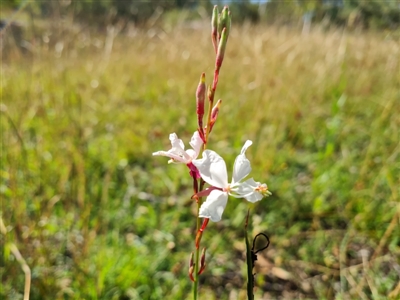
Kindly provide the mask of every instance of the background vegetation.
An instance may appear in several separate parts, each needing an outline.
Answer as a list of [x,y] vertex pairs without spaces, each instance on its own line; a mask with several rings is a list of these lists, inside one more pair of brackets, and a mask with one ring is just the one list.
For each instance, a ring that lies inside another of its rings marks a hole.
[[[186,167],[167,165],[166,159],[152,157],[151,152],[169,148],[168,133],[175,132],[187,142],[196,127],[194,94],[201,72],[206,71],[208,84],[213,70],[213,56],[208,22],[187,22],[188,15],[170,14],[169,22],[139,28],[131,23],[112,23],[96,31],[78,24],[71,18],[36,19],[28,8],[18,16],[30,26],[20,28],[20,37],[13,35],[11,26],[5,33],[2,51],[1,109],[1,216],[8,232],[2,235],[1,296],[7,299],[22,299],[24,275],[10,248],[16,245],[32,271],[31,299],[187,299],[191,293],[191,283],[187,275],[187,261],[194,248],[195,208],[191,200],[191,183]],[[252,163],[254,177],[268,183],[274,195],[254,205],[231,198],[222,222],[209,224],[202,243],[208,246],[207,267],[202,279],[200,294],[206,299],[245,299],[245,252],[243,224],[247,208],[251,208],[251,235],[266,232],[272,241],[268,250],[258,255],[256,299],[338,298],[380,299],[400,296],[400,231],[399,174],[400,166],[399,45],[395,33],[315,27],[301,35],[299,29],[280,26],[239,25],[234,24],[221,74],[217,97],[223,99],[220,115],[212,134],[210,147],[226,158],[230,171],[235,157],[247,138],[255,143],[247,152]]]
[[116,0],[66,0],[46,1],[6,0],[2,2],[3,8],[17,8],[29,2],[29,10],[32,15],[42,18],[53,16],[60,18],[72,14],[75,20],[88,24],[102,25],[127,20],[142,25],[153,22],[155,17],[161,14],[174,13],[183,9],[192,12],[191,17],[197,17],[195,12],[200,9],[204,10],[203,15],[211,12],[214,4],[224,5],[228,3],[237,23],[248,20],[253,22],[295,24],[309,19],[318,23],[367,27],[372,28],[398,28],[400,21],[400,4],[398,0],[291,0],[287,1],[275,0],[171,0],[167,1],[161,0],[126,1]]

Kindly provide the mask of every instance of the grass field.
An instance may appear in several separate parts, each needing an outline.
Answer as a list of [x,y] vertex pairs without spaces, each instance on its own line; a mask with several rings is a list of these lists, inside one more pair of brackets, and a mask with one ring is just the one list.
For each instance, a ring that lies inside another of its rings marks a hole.
[[[111,31],[95,34],[77,27],[47,33],[21,50],[16,48],[11,38],[6,39],[2,62],[1,103],[1,215],[8,233],[2,233],[1,295],[7,299],[23,299],[24,273],[11,251],[16,245],[32,272],[31,299],[191,299],[191,283],[187,275],[189,255],[194,249],[196,207],[191,199],[191,181],[184,166],[167,165],[167,158],[152,157],[152,152],[169,149],[168,133],[175,132],[186,142],[196,129],[195,92],[201,72],[206,72],[207,83],[211,82],[214,58],[208,28],[178,27],[171,31],[130,29],[115,36]],[[251,209],[251,236],[263,231],[271,238],[271,247],[258,255],[255,299],[383,299],[400,297],[400,180],[400,137],[399,44],[389,33],[379,33],[312,30],[307,36],[293,29],[243,26],[233,26],[216,96],[223,100],[218,120],[213,130],[209,147],[226,159],[229,172],[245,140],[250,139],[255,143],[246,153],[252,164],[254,178],[267,183],[273,195],[254,205],[231,198],[221,222],[209,224],[201,243],[208,248],[206,271],[201,275],[200,299],[246,299],[245,245],[243,227],[247,208]]]

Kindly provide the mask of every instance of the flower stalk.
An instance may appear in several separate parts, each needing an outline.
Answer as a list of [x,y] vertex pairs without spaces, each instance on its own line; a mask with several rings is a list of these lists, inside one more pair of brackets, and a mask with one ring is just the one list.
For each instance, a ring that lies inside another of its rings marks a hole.
[[[231,13],[226,5],[219,14],[218,7],[214,6],[211,23],[211,37],[215,55],[214,74],[212,82],[207,87],[204,73],[202,73],[195,93],[196,101],[197,127],[189,143],[191,148],[185,149],[185,143],[174,133],[170,134],[171,149],[167,151],[157,151],[152,154],[156,156],[165,156],[170,158],[169,163],[178,164],[185,164],[189,169],[189,173],[193,180],[193,198],[196,202],[197,208],[195,244],[195,251],[191,253],[189,261],[188,272],[189,277],[193,282],[193,299],[198,300],[199,276],[204,272],[206,265],[206,248],[200,249],[201,240],[209,221],[216,222],[220,221],[225,208],[228,202],[229,196],[244,199],[252,203],[259,201],[270,194],[267,185],[256,181],[252,178],[246,179],[251,171],[250,163],[245,154],[246,150],[252,145],[252,141],[247,140],[244,144],[234,163],[231,181],[228,181],[228,173],[224,159],[214,151],[208,149],[209,136],[217,120],[222,102],[220,98],[214,106],[214,99],[219,79],[220,72],[224,59],[229,35],[231,28]],[[204,118],[206,97],[208,98],[207,120],[203,123]],[[246,231],[246,247],[249,252],[249,244]],[[203,157],[199,159],[200,151]],[[206,182],[209,186],[204,189]],[[202,197],[206,197],[204,203]],[[246,230],[248,221],[246,219]]]
[[[205,88],[205,76],[203,72],[196,94],[196,100],[198,111],[198,128],[203,140],[203,152],[207,150],[207,145],[210,133],[216,121],[222,100],[219,100],[214,108],[214,97],[218,82],[219,74],[222,65],[231,24],[231,18],[228,6],[225,6],[220,15],[217,6],[214,6],[211,23],[211,37],[214,50],[216,54],[214,76],[212,85],[208,87],[207,93],[208,101],[207,123],[203,129],[202,117],[200,113],[204,112],[204,104]],[[204,218],[202,225],[200,227],[200,210],[202,203],[202,197],[196,197],[197,205],[197,220],[195,244],[196,249],[195,262],[195,279],[193,287],[193,291],[194,299],[196,300],[198,296],[198,276],[204,271],[205,265],[205,249],[201,257],[202,257],[201,267],[199,270],[200,248],[200,244],[203,233],[209,221],[209,218]],[[200,179],[200,186],[199,190],[202,191],[205,183],[204,179]]]
[[245,235],[246,255],[247,275],[247,294],[248,300],[254,300],[254,296],[253,291],[254,287],[253,266],[252,256],[252,252],[250,247],[250,243],[248,237],[248,223],[250,211],[249,209],[245,220],[245,225],[244,227],[245,231]]

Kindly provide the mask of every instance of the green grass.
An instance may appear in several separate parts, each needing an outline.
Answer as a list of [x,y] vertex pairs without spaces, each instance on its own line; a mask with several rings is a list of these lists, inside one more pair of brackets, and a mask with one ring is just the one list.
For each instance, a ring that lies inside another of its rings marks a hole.
[[[31,51],[22,52],[7,38],[2,62],[1,163],[1,216],[8,230],[7,236],[1,235],[3,246],[1,272],[3,287],[0,293],[7,299],[22,299],[25,276],[10,250],[11,243],[15,243],[32,271],[31,299],[190,299],[191,283],[187,275],[189,254],[194,250],[196,204],[191,201],[191,181],[185,166],[167,165],[167,159],[151,156],[152,152],[169,148],[168,134],[175,131],[186,143],[196,129],[195,90],[202,71],[210,84],[213,68],[213,55],[208,26],[201,30],[177,28],[172,32],[152,29],[147,32],[136,31],[116,36],[111,51],[104,50],[111,45],[110,37],[71,27],[69,32],[54,31],[47,43],[37,38]],[[283,298],[365,298],[384,299],[400,281],[399,170],[400,134],[399,45],[386,33],[353,33],[312,31],[308,36],[302,36],[294,29],[245,27],[232,30],[216,96],[223,100],[218,120],[213,130],[209,147],[226,159],[229,171],[244,141],[250,138],[255,144],[246,152],[252,163],[254,178],[267,183],[273,195],[254,205],[237,199],[230,199],[222,221],[209,224],[201,243],[208,248],[207,267],[201,278],[200,293],[201,299],[242,299],[246,298],[244,224],[247,207],[251,209],[251,236],[264,231],[271,238],[271,246],[258,257],[256,299]]]

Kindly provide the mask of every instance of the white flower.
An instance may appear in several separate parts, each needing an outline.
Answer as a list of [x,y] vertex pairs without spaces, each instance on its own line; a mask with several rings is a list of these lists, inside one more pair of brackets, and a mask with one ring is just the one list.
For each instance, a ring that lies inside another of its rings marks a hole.
[[240,153],[235,160],[232,177],[232,181],[229,185],[228,180],[226,165],[222,157],[215,152],[210,150],[203,151],[203,158],[198,160],[194,160],[193,163],[199,171],[202,179],[215,188],[209,189],[210,191],[206,200],[201,206],[199,216],[205,218],[209,218],[214,222],[220,221],[228,199],[228,195],[238,198],[244,198],[248,201],[253,203],[260,200],[271,193],[268,190],[267,185],[256,182],[252,178],[242,182],[243,179],[250,173],[251,169],[250,162],[245,156],[245,152],[252,143],[249,139],[244,145]]
[[170,134],[169,138],[171,142],[172,148],[167,151],[162,151],[154,152],[152,156],[165,156],[171,158],[168,163],[180,163],[189,164],[198,157],[200,150],[203,144],[203,142],[197,130],[193,135],[189,144],[190,144],[193,149],[189,149],[185,151],[185,146],[181,139],[178,139],[178,136],[174,133]]

